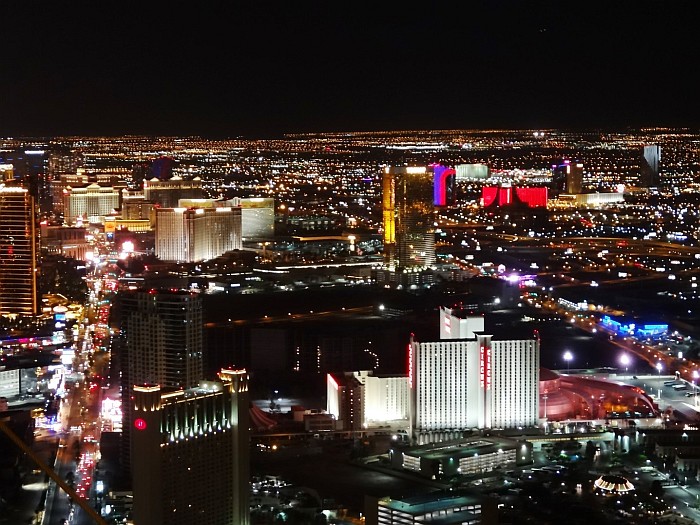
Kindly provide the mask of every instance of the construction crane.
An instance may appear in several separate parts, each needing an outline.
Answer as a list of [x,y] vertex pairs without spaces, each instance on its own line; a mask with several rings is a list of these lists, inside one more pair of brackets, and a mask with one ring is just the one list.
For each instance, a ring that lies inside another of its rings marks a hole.
[[106,521],[98,514],[88,501],[76,493],[74,489],[63,480],[54,470],[41,460],[27,444],[14,433],[4,421],[0,420],[0,430],[6,435],[24,452],[36,463],[38,467],[52,479],[62,489],[67,493],[69,497],[83,509],[93,520],[96,525],[107,525]]

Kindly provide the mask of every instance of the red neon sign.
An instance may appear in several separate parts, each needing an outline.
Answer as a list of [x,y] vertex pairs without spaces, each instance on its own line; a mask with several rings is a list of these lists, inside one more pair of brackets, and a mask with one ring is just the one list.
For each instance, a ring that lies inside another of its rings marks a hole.
[[134,427],[138,430],[144,430],[147,428],[147,424],[145,420],[141,418],[139,418],[134,421]]
[[490,347],[482,346],[480,348],[480,386],[488,391],[491,387],[491,378],[490,357],[491,351]]

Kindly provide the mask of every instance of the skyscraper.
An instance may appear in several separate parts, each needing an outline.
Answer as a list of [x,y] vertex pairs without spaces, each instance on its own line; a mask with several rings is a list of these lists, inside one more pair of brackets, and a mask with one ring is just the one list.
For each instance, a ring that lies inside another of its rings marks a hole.
[[409,393],[407,377],[403,375],[382,375],[374,376],[372,371],[361,371],[327,374],[327,412],[335,416],[338,421],[342,421],[344,429],[360,430],[369,426],[384,425],[387,421],[408,420],[409,416]]
[[242,248],[242,226],[241,217],[242,211],[240,207],[218,207],[214,208],[156,208],[156,236],[155,251],[160,260],[171,261],[194,262],[213,259],[229,251]]
[[123,421],[122,450],[122,467],[128,471],[130,467],[130,437],[133,420],[133,386],[146,384],[157,385],[163,388],[185,389],[196,387],[203,378],[203,329],[201,297],[197,294],[180,291],[150,290],[140,290],[129,292],[120,292],[119,297],[122,314],[121,327],[123,338],[120,356],[122,372],[121,383]]
[[[79,215],[88,216],[87,209],[91,209],[93,215],[100,215],[99,211],[94,211],[102,208],[102,215],[111,214],[114,208],[119,208],[119,197],[106,203],[104,201],[104,193],[95,190],[95,185],[99,188],[104,188],[120,190],[126,186],[126,182],[121,179],[120,175],[110,172],[89,172],[82,168],[77,168],[75,171],[54,176],[50,182],[50,189],[53,211],[57,214],[63,214],[66,210],[65,206],[73,207],[71,212],[73,221]],[[75,197],[65,202],[67,196],[71,195],[75,191]],[[88,186],[92,186],[91,191],[87,190]]]
[[219,374],[220,381],[202,381],[194,388],[174,390],[163,389],[159,386],[134,386],[132,434],[134,516],[135,523],[142,525],[187,525],[196,524],[219,525],[247,525],[249,521],[249,415],[248,375],[244,370],[222,370]]
[[82,187],[67,187],[62,193],[64,221],[67,225],[74,225],[79,222],[104,223],[105,217],[114,214],[116,209],[120,208],[120,188],[111,186],[104,187],[95,183]]
[[456,170],[440,164],[433,164],[429,167],[432,169],[434,178],[434,206],[439,207],[454,206],[456,197]]
[[327,394],[329,413],[333,414],[338,419],[343,421],[345,430],[362,430],[364,422],[364,385],[353,373],[337,374],[328,374],[327,379]]
[[234,197],[232,200],[233,205],[241,207],[241,213],[242,235],[243,240],[264,240],[274,238],[274,216],[275,208],[274,199],[270,198],[240,198]]
[[37,273],[37,250],[35,202],[28,190],[20,187],[8,186],[0,183],[0,315],[16,314],[23,315],[34,315],[38,313],[38,302],[36,281]]
[[[539,419],[539,381],[540,347],[539,338],[494,340],[492,335],[481,332],[465,337],[462,331],[471,332],[470,328],[479,328],[478,320],[461,319],[450,310],[442,310],[441,315],[441,336],[447,338],[440,341],[420,343],[412,339],[409,348],[409,385],[411,401],[411,428],[414,439],[419,443],[458,438],[463,430],[474,428],[509,428],[538,425]],[[450,324],[449,330],[445,329],[446,323]]]
[[434,201],[434,176],[432,168],[422,167],[387,167],[383,174],[382,185],[384,260],[386,267],[400,269],[420,269],[429,267],[435,264]]
[[555,197],[560,194],[579,194],[582,192],[583,174],[583,164],[579,162],[573,162],[569,160],[563,160],[556,164],[552,165],[552,175],[550,187]]
[[660,170],[661,148],[659,145],[645,145],[643,149],[643,160],[641,161],[640,178],[640,186],[646,188],[659,186],[660,180]]
[[483,314],[477,315],[459,315],[452,309],[441,307],[439,311],[440,319],[440,339],[451,339],[474,338],[476,333],[484,332],[484,318]]
[[490,178],[490,169],[488,165],[484,164],[460,164],[455,167],[456,174],[456,178],[458,181],[473,180],[484,180]]
[[177,208],[179,199],[200,199],[204,197],[201,178],[197,177],[190,180],[184,179],[178,176],[174,176],[166,180],[160,180],[156,178],[147,181],[143,180],[143,189],[146,200],[153,202],[164,208]]

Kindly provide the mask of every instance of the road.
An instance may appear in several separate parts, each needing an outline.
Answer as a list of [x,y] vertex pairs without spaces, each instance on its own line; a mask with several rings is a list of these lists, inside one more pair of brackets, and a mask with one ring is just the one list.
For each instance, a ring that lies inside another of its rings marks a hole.
[[[71,482],[76,492],[94,506],[96,501],[93,483],[95,466],[99,459],[100,426],[99,421],[105,373],[109,365],[109,352],[97,349],[104,348],[109,329],[106,323],[109,314],[108,307],[98,306],[102,297],[100,293],[92,293],[85,318],[94,316],[97,324],[89,324],[79,330],[79,338],[75,346],[75,355],[72,365],[73,371],[83,371],[85,380],[72,387],[64,399],[59,414],[62,429],[58,452],[55,463],[54,469],[62,479]],[[46,508],[42,525],[52,525],[64,523],[86,525],[93,524],[94,520],[78,505],[71,502],[67,494],[51,481],[48,490]]]

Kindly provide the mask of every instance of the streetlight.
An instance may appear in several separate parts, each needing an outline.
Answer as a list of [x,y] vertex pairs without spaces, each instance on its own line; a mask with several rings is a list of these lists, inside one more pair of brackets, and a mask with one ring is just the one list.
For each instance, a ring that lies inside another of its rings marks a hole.
[[573,358],[573,354],[568,350],[564,352],[563,358],[566,362],[567,366],[567,376],[569,373],[570,362]]
[[620,362],[625,368],[625,373],[627,374],[629,363],[630,365],[630,359],[628,355],[623,353],[620,357]]
[[700,377],[700,372],[699,374],[698,370],[693,370],[692,374],[693,382],[692,380],[693,388],[694,402],[694,406],[697,406],[697,387],[696,385],[698,377]]

